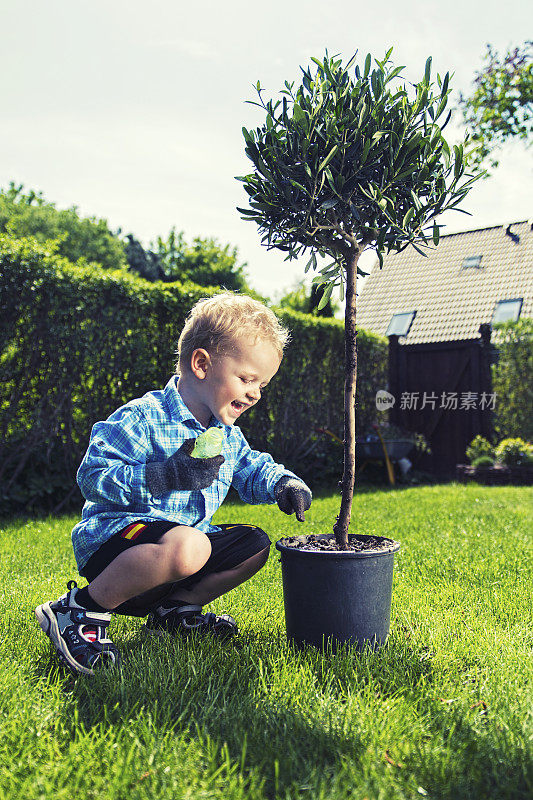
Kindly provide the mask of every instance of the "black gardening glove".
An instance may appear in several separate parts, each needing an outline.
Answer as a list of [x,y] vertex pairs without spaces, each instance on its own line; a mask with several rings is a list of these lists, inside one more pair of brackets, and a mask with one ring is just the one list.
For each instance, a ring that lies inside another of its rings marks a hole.
[[304,512],[308,510],[311,504],[312,498],[312,494],[310,490],[302,481],[288,476],[283,476],[277,483],[274,490],[276,501],[281,511],[289,515],[295,512],[297,520],[301,522],[305,521],[305,516]]
[[177,490],[184,490],[188,491],[204,489],[211,485],[216,480],[220,468],[226,459],[221,455],[205,459],[191,457],[190,453],[192,452],[196,439],[192,438],[186,440],[177,451],[163,462],[146,463],[146,478],[148,487],[153,497],[159,497],[167,493]]

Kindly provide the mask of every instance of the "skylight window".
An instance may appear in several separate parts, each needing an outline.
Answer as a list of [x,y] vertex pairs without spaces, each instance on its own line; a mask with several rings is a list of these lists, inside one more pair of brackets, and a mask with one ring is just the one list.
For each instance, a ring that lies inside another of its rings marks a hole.
[[519,318],[523,301],[522,297],[516,299],[502,300],[496,304],[492,320],[492,324],[496,324],[511,321],[516,322]]
[[482,255],[477,255],[473,256],[469,256],[464,258],[460,269],[464,269],[473,268],[480,269],[481,265]]
[[387,336],[394,335],[403,336],[407,335],[417,311],[397,313],[392,316],[392,317],[385,335]]

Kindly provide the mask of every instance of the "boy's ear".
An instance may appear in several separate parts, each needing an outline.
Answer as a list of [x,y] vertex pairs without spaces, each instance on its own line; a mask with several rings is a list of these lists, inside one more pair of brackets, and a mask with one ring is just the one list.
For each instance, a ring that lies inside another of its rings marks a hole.
[[191,356],[191,371],[198,379],[203,380],[206,376],[212,362],[209,354],[204,348],[199,348],[194,350]]

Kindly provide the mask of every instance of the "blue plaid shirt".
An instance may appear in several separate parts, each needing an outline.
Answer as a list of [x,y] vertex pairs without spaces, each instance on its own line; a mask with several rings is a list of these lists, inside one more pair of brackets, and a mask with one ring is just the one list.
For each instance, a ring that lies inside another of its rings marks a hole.
[[224,428],[225,436],[222,453],[225,459],[220,469],[218,479],[206,489],[193,491],[174,491],[160,498],[153,497],[146,486],[145,466],[147,462],[162,462],[176,451],[186,439],[197,436],[206,430],[186,406],[177,389],[178,376],[174,374],[163,390],[149,392],[141,398],[133,400],[116,410],[108,419],[93,426],[89,446],[77,474],[77,481],[86,500],[80,521],[72,530],[74,552],[79,571],[102,544],[123,528],[136,521],[149,522],[163,520],[194,527],[204,532],[213,532],[221,529],[211,523],[212,516],[222,503],[233,484],[242,500],[250,504],[275,503],[274,486],[283,475],[298,477],[275,462],[269,454],[252,450],[238,427],[222,424],[213,416],[209,425]]

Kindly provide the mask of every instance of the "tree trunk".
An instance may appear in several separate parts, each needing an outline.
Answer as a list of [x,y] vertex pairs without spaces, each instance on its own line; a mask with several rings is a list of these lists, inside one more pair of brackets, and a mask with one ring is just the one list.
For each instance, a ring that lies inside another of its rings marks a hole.
[[333,529],[339,549],[346,550],[348,546],[348,529],[350,521],[355,481],[355,454],[356,444],[355,403],[357,368],[356,324],[356,288],[357,266],[361,251],[354,245],[348,249],[345,257],[346,261],[345,349],[344,414],[344,469],[342,483],[342,496],[340,512]]

